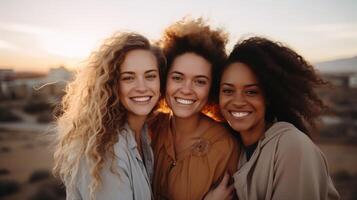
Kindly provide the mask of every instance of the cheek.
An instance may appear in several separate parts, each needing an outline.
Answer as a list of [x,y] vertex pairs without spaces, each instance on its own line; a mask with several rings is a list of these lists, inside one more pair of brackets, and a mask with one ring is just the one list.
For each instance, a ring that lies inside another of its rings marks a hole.
[[260,98],[262,99],[257,99],[256,101],[252,102],[252,103],[257,111],[258,112],[262,114],[260,115],[263,115],[264,117],[266,108],[264,99]]
[[150,88],[156,93],[160,93],[160,80],[156,80],[151,82],[147,85],[150,85]]
[[172,91],[174,90],[172,84],[172,83],[169,79],[166,83],[165,94],[164,93],[166,101],[169,105],[170,104],[169,99],[173,92]]
[[233,98],[228,96],[222,95],[221,95],[219,100],[219,104],[220,108],[223,112],[225,112],[229,105],[232,99]]
[[121,83],[119,87],[119,94],[120,98],[123,98],[128,95],[129,87],[129,85]]
[[225,106],[227,102],[227,98],[224,96],[220,94],[219,99],[219,105],[222,110]]
[[207,86],[203,87],[200,87],[196,89],[196,92],[202,99],[207,100],[209,95],[210,88],[208,84]]
[[166,91],[166,96],[171,95],[172,95],[178,86],[176,85],[178,84],[170,80],[169,79],[166,83],[166,89],[165,93]]
[[120,83],[119,89],[118,87],[118,91],[120,98],[125,94],[125,88],[122,83],[121,85]]

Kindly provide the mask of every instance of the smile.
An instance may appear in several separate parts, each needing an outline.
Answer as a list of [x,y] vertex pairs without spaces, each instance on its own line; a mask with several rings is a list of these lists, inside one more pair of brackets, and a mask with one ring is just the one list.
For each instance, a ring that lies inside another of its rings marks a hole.
[[139,97],[131,97],[130,99],[134,101],[135,102],[140,103],[144,103],[150,101],[151,97],[152,96],[143,96]]
[[233,117],[238,118],[242,118],[247,116],[251,113],[249,112],[238,112],[232,111],[230,112]]
[[190,105],[194,103],[196,101],[189,99],[175,98],[176,102],[180,103],[178,104]]

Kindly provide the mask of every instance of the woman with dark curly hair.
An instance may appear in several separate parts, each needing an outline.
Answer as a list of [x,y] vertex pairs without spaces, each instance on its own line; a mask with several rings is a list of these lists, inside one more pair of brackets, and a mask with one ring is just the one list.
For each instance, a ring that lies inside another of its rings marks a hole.
[[[236,169],[239,152],[236,141],[224,126],[202,113],[206,110],[217,105],[217,94],[219,87],[218,79],[222,65],[226,59],[225,46],[227,39],[225,33],[220,30],[214,30],[203,22],[201,18],[197,20],[182,20],[167,28],[161,41],[161,45],[167,59],[168,71],[166,78],[165,99],[171,113],[159,113],[152,123],[153,141],[155,164],[153,188],[155,199],[188,200],[201,200],[209,190],[221,181],[227,171],[232,174]],[[225,175],[224,183],[228,182],[229,176]],[[225,199],[221,195],[220,199]]]
[[221,77],[220,100],[220,106],[222,114],[232,128],[239,134],[242,147],[239,161],[238,170],[234,175],[234,185],[238,196],[240,200],[271,199],[340,199],[338,194],[329,175],[327,162],[323,154],[309,137],[315,127],[315,119],[324,107],[323,103],[315,92],[316,88],[326,83],[317,75],[312,66],[293,50],[279,43],[273,42],[265,38],[253,37],[236,44],[228,59],[228,62]]
[[54,156],[54,173],[64,181],[67,191],[67,199],[71,200],[88,199],[121,199],[126,200],[135,199],[140,200],[151,199],[152,195],[151,188],[151,182],[153,171],[153,155],[148,134],[148,129],[145,122],[148,116],[156,105],[160,96],[160,77],[163,73],[165,65],[165,60],[161,51],[158,47],[152,46],[147,38],[135,33],[118,33],[104,43],[98,52],[93,53],[87,66],[78,73],[74,81],[67,85],[65,96],[62,101],[62,114],[57,121],[57,144]]

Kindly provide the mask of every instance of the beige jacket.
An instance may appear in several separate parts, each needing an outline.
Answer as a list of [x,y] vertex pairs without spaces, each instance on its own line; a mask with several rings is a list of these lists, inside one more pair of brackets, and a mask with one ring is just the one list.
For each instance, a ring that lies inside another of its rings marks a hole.
[[291,124],[286,122],[277,122],[271,128],[266,131],[265,135],[259,142],[255,151],[248,162],[246,160],[244,149],[241,154],[239,162],[238,170],[234,175],[234,185],[238,196],[240,200],[268,200],[272,199],[285,200],[295,200],[340,199],[339,195],[329,175],[328,167],[326,159],[318,147],[304,134]]

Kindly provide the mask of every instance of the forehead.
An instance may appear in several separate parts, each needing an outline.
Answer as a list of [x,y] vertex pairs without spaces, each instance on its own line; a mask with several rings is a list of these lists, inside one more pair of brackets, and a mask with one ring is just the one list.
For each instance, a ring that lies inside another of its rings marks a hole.
[[183,75],[192,76],[197,76],[201,75],[209,77],[211,76],[211,64],[204,58],[194,53],[186,53],[176,57],[173,62],[171,67],[170,72],[179,72],[185,74]]
[[249,67],[249,66],[243,63],[237,62],[230,64],[224,72],[222,76],[222,83],[239,84],[243,85],[250,84],[254,84],[258,83],[258,81],[255,74],[254,73]]
[[157,69],[157,61],[155,56],[148,50],[132,50],[127,53],[123,62],[120,67],[120,72],[128,71],[137,72]]

